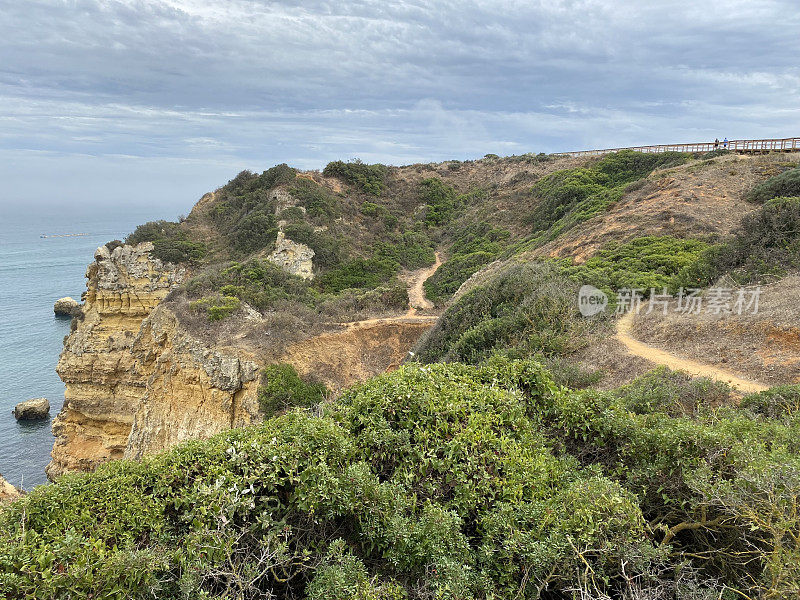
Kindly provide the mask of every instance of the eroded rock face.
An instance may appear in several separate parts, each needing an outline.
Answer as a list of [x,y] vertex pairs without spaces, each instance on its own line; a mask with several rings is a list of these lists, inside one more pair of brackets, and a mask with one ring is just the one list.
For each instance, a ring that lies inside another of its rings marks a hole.
[[97,249],[94,262],[87,268],[87,290],[84,294],[83,317],[73,321],[73,330],[67,338],[56,370],[66,385],[64,407],[53,423],[53,432],[56,437],[52,453],[52,461],[45,470],[51,479],[68,470],[91,470],[104,461],[122,457],[138,405],[144,395],[149,372],[135,361],[130,349],[145,318],[187,274],[184,267],[165,263],[150,256],[151,243],[143,243],[136,246],[122,245],[111,251],[104,246]]
[[50,410],[50,404],[47,398],[35,398],[16,404],[14,411],[14,415],[17,420],[38,420],[47,418]]
[[131,349],[141,372],[150,372],[144,395],[135,413],[131,431],[124,454],[125,458],[137,458],[160,451],[186,439],[205,438],[229,428],[245,426],[260,419],[257,394],[260,365],[244,351],[232,347],[209,348],[194,338],[181,328],[176,317],[166,305],[161,305],[144,321]]
[[9,483],[0,474],[0,504],[11,502],[23,496],[21,491]]
[[295,242],[285,237],[284,233],[280,231],[277,236],[275,250],[269,255],[268,260],[280,267],[289,273],[305,279],[313,279],[313,264],[312,260],[315,254],[314,250],[303,244]]

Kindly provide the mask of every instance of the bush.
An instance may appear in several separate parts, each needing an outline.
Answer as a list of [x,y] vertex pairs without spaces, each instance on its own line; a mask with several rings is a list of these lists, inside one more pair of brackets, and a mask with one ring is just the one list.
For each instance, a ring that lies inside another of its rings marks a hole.
[[379,164],[366,164],[358,159],[349,162],[337,161],[331,162],[324,168],[323,173],[326,177],[337,177],[355,186],[365,192],[376,196],[380,196],[385,187],[388,173],[388,169],[385,165]]
[[496,254],[487,252],[475,252],[468,254],[459,254],[444,262],[431,277],[426,280],[423,284],[426,296],[437,305],[441,305],[453,295],[466,280],[488,263],[495,259]]
[[422,362],[444,361],[480,362],[494,352],[502,351],[514,356],[530,356],[538,353],[546,356],[569,354],[589,343],[588,336],[601,320],[587,320],[580,315],[576,301],[578,286],[561,274],[555,266],[543,263],[532,263],[507,267],[488,282],[467,292],[448,308],[431,330],[425,334],[414,350]]
[[416,269],[433,264],[436,260],[433,242],[425,233],[410,231],[399,235],[391,237],[389,242],[379,242],[374,245],[374,256],[393,261],[408,269]]
[[307,383],[300,378],[295,368],[289,364],[276,364],[267,366],[264,370],[262,376],[262,383],[258,391],[259,406],[266,417],[271,417],[292,407],[310,408],[320,404],[325,398],[327,390],[323,384],[315,382]]
[[659,293],[665,288],[672,292],[680,287],[678,274],[695,264],[702,252],[709,247],[706,243],[690,239],[681,239],[668,236],[646,236],[623,243],[612,242],[582,264],[565,268],[565,273],[572,279],[582,284],[590,284],[612,293],[622,289],[640,289],[646,296],[652,289]]
[[800,166],[787,170],[780,174],[772,177],[760,184],[754,187],[746,196],[747,201],[760,204],[763,204],[774,198],[785,197],[800,196]]
[[427,206],[426,217],[426,221],[429,225],[436,226],[444,225],[450,221],[456,208],[456,199],[457,195],[455,189],[438,178],[429,178],[422,181],[420,185],[420,200]]
[[190,240],[187,233],[178,223],[161,220],[146,223],[138,226],[134,232],[126,237],[125,243],[133,245],[145,242],[152,242],[154,247],[151,254],[155,257],[165,262],[176,263],[195,263],[201,260],[206,254],[206,249],[204,244]]
[[786,385],[774,387],[765,391],[746,396],[741,402],[741,406],[764,418],[771,419],[794,419],[800,412],[800,385]]
[[394,260],[375,256],[371,258],[359,258],[353,259],[336,268],[331,270],[319,277],[319,286],[323,291],[336,293],[351,288],[376,288],[389,281],[399,270],[399,264]]
[[271,246],[276,241],[278,230],[277,223],[273,213],[256,210],[247,214],[234,224],[228,236],[233,250],[240,255],[248,254]]
[[347,391],[320,416],[294,410],[251,428],[227,431],[208,440],[187,442],[159,456],[102,465],[93,473],[66,475],[52,485],[39,487],[0,513],[0,587],[8,599],[85,597],[124,598],[280,598],[445,599],[572,597],[577,589],[603,597],[675,597],[708,589],[737,597],[791,598],[800,586],[796,512],[800,486],[798,423],[752,418],[748,410],[716,409],[694,416],[673,417],[657,410],[634,415],[623,393],[577,392],[560,389],[537,362],[496,359],[477,368],[460,365],[407,366]]
[[[240,309],[241,303],[238,297],[230,295],[215,294],[210,296],[206,296],[190,303],[190,307],[194,310],[198,310],[205,311],[209,321],[218,321],[226,318]],[[226,292],[230,292],[235,290],[230,286],[222,289]]]
[[800,197],[794,198],[776,198],[768,201],[759,210],[745,216],[733,239],[709,248],[701,254],[695,262],[683,269],[677,281],[687,287],[703,287],[712,283],[726,273],[740,284],[748,284],[781,277],[789,270],[800,268]]
[[337,266],[346,258],[348,244],[344,239],[336,237],[325,231],[316,231],[315,228],[305,223],[288,224],[284,229],[285,236],[293,241],[307,245],[315,252],[313,260],[315,266],[324,269],[329,269]]
[[731,398],[731,389],[729,385],[706,378],[694,378],[686,373],[673,371],[663,365],[638,378],[629,384],[620,388],[617,392],[631,411],[637,414],[648,414],[656,412],[663,412],[675,416],[695,414],[701,407],[718,406],[728,403]]
[[289,190],[290,194],[297,199],[299,205],[305,207],[308,216],[321,222],[330,223],[340,216],[342,211],[339,199],[328,190],[312,181],[304,178],[298,178]]
[[212,293],[222,294],[235,297],[262,311],[272,308],[281,302],[291,301],[309,305],[314,303],[316,295],[308,281],[287,273],[277,266],[267,261],[254,259],[243,263],[234,262],[198,275],[187,283],[187,289],[190,294],[197,295]]

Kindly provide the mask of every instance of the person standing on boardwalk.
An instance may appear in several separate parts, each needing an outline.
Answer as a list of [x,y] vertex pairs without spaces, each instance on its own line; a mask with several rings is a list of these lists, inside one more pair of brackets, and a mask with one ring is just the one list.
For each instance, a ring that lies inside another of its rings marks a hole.
[[728,140],[726,136],[723,141],[723,146],[726,150],[728,146]]
[[719,147],[719,139],[717,138],[715,138],[714,143],[714,148],[716,151]]

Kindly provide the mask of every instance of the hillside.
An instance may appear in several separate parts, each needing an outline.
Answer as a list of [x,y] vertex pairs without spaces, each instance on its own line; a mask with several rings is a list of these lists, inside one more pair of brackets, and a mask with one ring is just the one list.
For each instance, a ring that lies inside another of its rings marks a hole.
[[[0,586],[10,597],[410,599],[445,598],[709,598],[795,598],[800,591],[800,412],[800,156],[621,152],[596,158],[532,155],[398,167],[336,161],[317,173],[279,165],[259,174],[244,172],[201,199],[185,220],[143,224],[124,241],[100,247],[90,268],[82,315],[74,320],[58,369],[68,388],[48,474],[57,481],[0,512]],[[585,317],[578,302],[582,285],[606,296],[606,309]],[[620,316],[627,301],[643,310]]]

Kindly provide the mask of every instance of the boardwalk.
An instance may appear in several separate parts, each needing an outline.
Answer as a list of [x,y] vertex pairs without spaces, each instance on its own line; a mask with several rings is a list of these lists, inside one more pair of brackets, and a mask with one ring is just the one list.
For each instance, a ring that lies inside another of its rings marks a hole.
[[[602,155],[627,150],[648,153],[658,153],[671,151],[692,153],[712,151],[716,149],[725,149],[721,141],[716,148],[713,142],[707,142],[642,146],[634,147],[579,151],[560,153],[561,155],[577,157],[581,156]],[[791,138],[746,140],[732,140],[728,142],[727,149],[739,153],[755,153],[800,151],[800,136]]]

